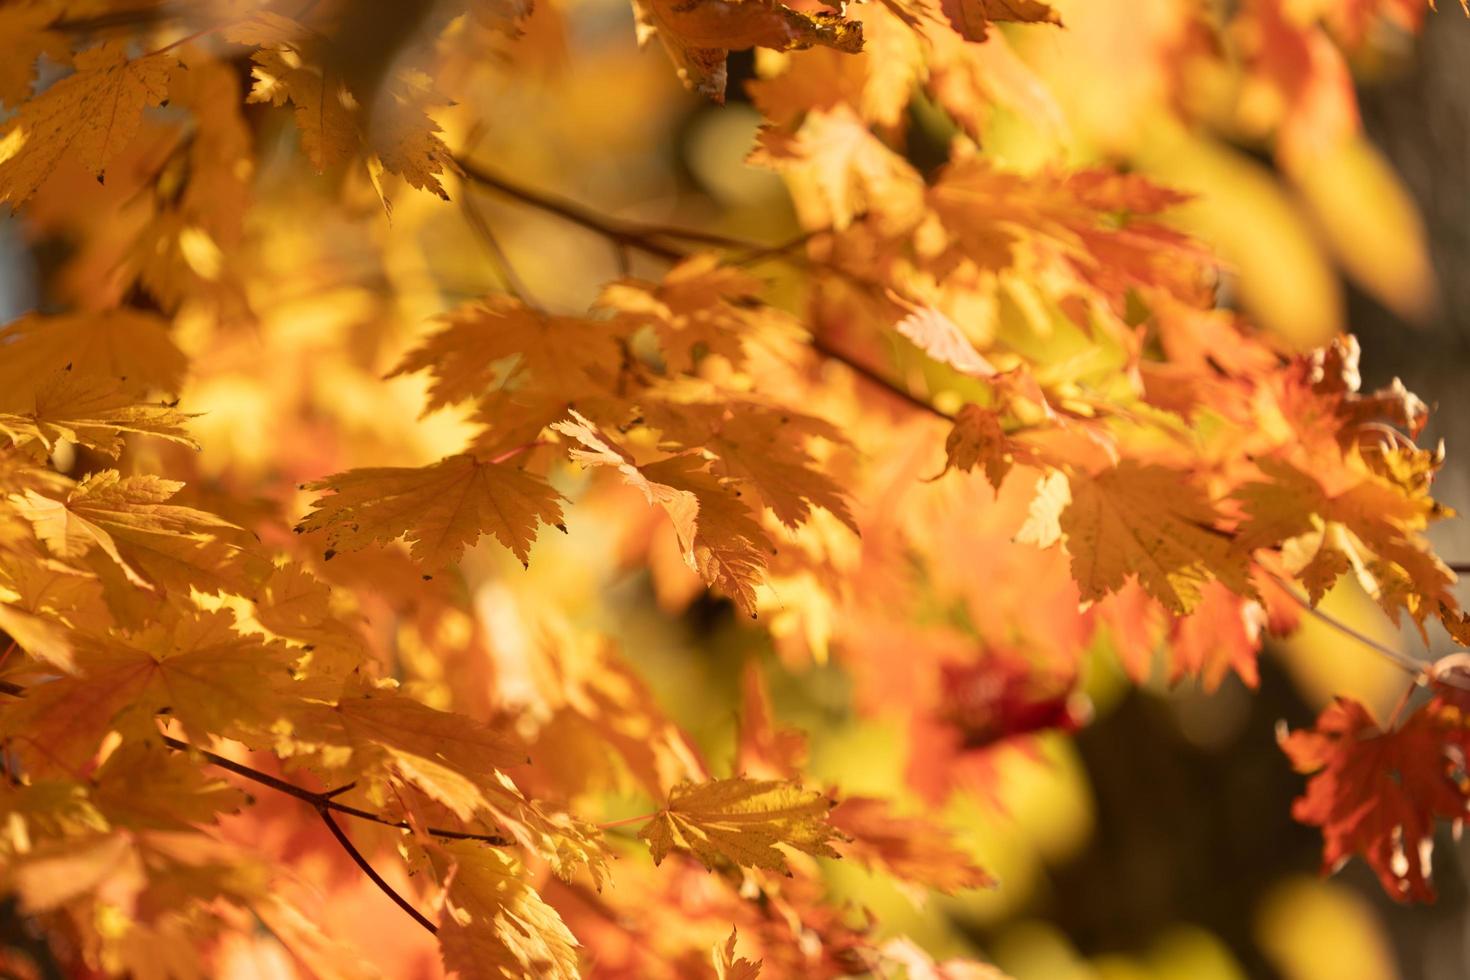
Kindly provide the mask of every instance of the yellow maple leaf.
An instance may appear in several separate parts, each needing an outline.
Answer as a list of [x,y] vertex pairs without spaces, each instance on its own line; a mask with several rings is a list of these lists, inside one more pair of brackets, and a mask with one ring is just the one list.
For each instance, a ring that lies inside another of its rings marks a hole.
[[717,980],[755,980],[760,974],[762,961],[754,961],[744,958],[737,958],[735,953],[739,930],[732,928],[731,934],[723,945],[716,944],[712,951],[712,960]]
[[860,216],[872,216],[894,231],[914,226],[923,215],[924,181],[909,163],[879,140],[850,106],[842,104],[809,112],[795,134],[767,127],[759,133],[758,144],[748,161],[785,172],[815,188],[826,207],[825,222],[839,230],[847,228]]
[[862,50],[863,37],[861,24],[826,11],[807,15],[773,0],[695,0],[691,4],[670,0],[633,0],[639,44],[644,45],[655,36],[660,40],[686,86],[715,101],[723,102],[727,76],[726,62],[729,51],[763,47],[782,51],[818,45],[852,53]]
[[743,338],[755,316],[764,310],[759,301],[762,290],[760,281],[743,270],[721,265],[718,255],[697,255],[674,266],[659,283],[627,278],[605,286],[597,304],[602,308],[626,314],[636,323],[650,323],[658,337],[666,365],[671,373],[691,373],[701,353],[722,356],[738,367],[744,362]]
[[38,538],[59,558],[79,558],[96,549],[113,562],[129,582],[144,588],[187,593],[191,586],[205,592],[247,594],[269,569],[253,537],[238,527],[211,514],[188,507],[166,503],[184,484],[149,476],[122,477],[116,470],[105,470],[90,475],[60,500],[32,490],[9,498],[16,510],[30,521]]
[[166,709],[193,741],[205,741],[216,735],[257,742],[286,712],[295,654],[287,646],[238,633],[229,612],[173,612],[149,628],[134,632],[80,633],[72,637],[77,674],[32,687],[23,701],[7,711],[0,728],[24,746],[29,766],[49,772],[75,773],[90,759],[109,731],[118,730],[128,741],[158,741],[155,717]]
[[491,388],[513,379],[532,382],[538,392],[555,392],[563,405],[610,387],[613,368],[621,361],[620,339],[632,326],[624,321],[597,321],[582,317],[546,315],[509,298],[496,296],[463,306],[442,317],[447,325],[405,356],[388,377],[428,370],[434,376],[426,411],[487,394]]
[[1238,534],[1238,547],[1246,553],[1262,547],[1282,547],[1289,568],[1303,581],[1315,603],[1345,571],[1355,570],[1361,583],[1395,619],[1402,608],[1418,622],[1438,613],[1442,604],[1454,608],[1454,574],[1430,549],[1423,533],[1431,522],[1446,513],[1428,494],[1428,479],[1401,484],[1364,472],[1342,471],[1334,474],[1336,487],[1331,493],[1320,477],[1281,459],[1262,458],[1255,462],[1267,479],[1244,484],[1234,494],[1247,514]]
[[941,0],[939,5],[945,17],[953,28],[966,40],[977,41],[985,40],[990,22],[1004,21],[1061,25],[1060,15],[1049,4],[1035,0]]
[[360,147],[356,114],[357,102],[340,76],[315,61],[313,48],[283,42],[276,47],[264,48],[254,53],[252,73],[255,83],[246,101],[253,103],[267,103],[277,107],[290,103],[294,106],[294,117],[301,134],[301,144],[309,160],[319,172],[350,160]]
[[624,451],[610,443],[591,422],[573,409],[571,419],[556,423],[551,428],[578,441],[584,448],[571,450],[571,457],[585,464],[615,468],[627,483],[641,490],[650,504],[662,507],[671,519],[686,565],[699,573],[706,583],[725,592],[745,614],[756,616],[755,587],[766,565],[772,545],[751,510],[721,478],[708,471],[706,460],[692,452],[639,466]]
[[76,55],[76,73],[60,80],[22,106],[17,114],[0,127],[0,201],[15,207],[29,199],[65,156],[98,177],[137,132],[144,108],[158,105],[166,96],[169,76],[177,61],[165,53],[129,60],[126,42],[109,42]]
[[149,434],[198,449],[183,427],[190,417],[168,405],[140,404],[123,388],[103,380],[83,376],[73,370],[65,370],[39,380],[33,391],[18,387],[0,393],[0,432],[19,445],[35,440],[48,454],[63,440],[115,457],[122,451],[124,434]]
[[448,880],[438,934],[445,967],[463,977],[499,977],[517,980],[576,980],[580,975],[576,940],[557,912],[523,879],[521,869],[513,859],[496,849],[468,841],[433,845],[428,855],[439,876]]
[[726,863],[786,873],[788,864],[776,845],[784,845],[816,856],[839,857],[829,844],[842,836],[827,820],[833,802],[821,793],[803,789],[793,782],[761,781],[737,777],[699,784],[684,782],[674,787],[664,808],[638,833],[649,845],[655,863],[660,863],[675,846],[688,849],[711,870]]
[[709,470],[716,476],[731,480],[741,489],[749,488],[788,527],[795,528],[809,520],[813,506],[826,509],[856,533],[858,529],[842,488],[808,451],[808,442],[819,438],[843,447],[847,441],[835,427],[820,419],[778,407],[738,400],[713,403],[689,403],[672,399],[666,402],[648,402],[644,414],[645,420],[676,446],[696,447],[713,457]]
[[1216,578],[1238,594],[1253,595],[1246,557],[1234,548],[1230,537],[1217,529],[1220,517],[1203,492],[1194,485],[1189,474],[1162,466],[1127,460],[1096,475],[1076,475],[1070,480],[1071,502],[1059,517],[1074,576],[1084,601],[1095,601],[1119,589],[1135,573],[1144,589],[1175,613],[1188,613],[1199,602],[1203,585]]
[[179,391],[188,361],[170,338],[166,321],[139,310],[119,309],[103,312],[56,315],[28,314],[0,328],[0,346],[6,353],[0,360],[0,392],[32,391],[38,383],[69,366],[79,379],[94,379],[139,395],[154,389],[173,393]]
[[982,467],[993,488],[998,491],[1022,450],[1006,436],[996,412],[975,404],[965,404],[955,416],[954,425],[946,440],[946,471],[951,468],[966,472],[978,465]]
[[352,775],[369,775],[375,770],[390,771],[419,788],[467,822],[478,812],[492,810],[502,769],[526,762],[526,751],[520,740],[504,729],[488,726],[462,715],[440,711],[397,692],[391,685],[378,687],[353,679],[335,700],[304,703],[291,715],[289,731],[277,744],[283,754],[298,755],[309,752],[322,759],[346,758]]
[[350,470],[307,485],[305,489],[330,492],[313,502],[313,511],[297,525],[298,532],[325,531],[329,549],[359,549],[372,542],[389,543],[403,536],[410,542],[412,558],[431,568],[442,568],[457,562],[466,547],[484,534],[492,534],[525,565],[538,523],[561,525],[560,495],[541,479],[510,465],[488,462],[469,455],[455,455],[425,467],[385,467]]
[[0,6],[0,36],[5,39],[7,55],[0,63],[0,104],[15,108],[29,98],[36,75],[36,62],[42,54],[61,64],[69,59],[70,51],[63,34],[50,28],[61,12],[57,6],[47,2],[25,2],[19,0]]

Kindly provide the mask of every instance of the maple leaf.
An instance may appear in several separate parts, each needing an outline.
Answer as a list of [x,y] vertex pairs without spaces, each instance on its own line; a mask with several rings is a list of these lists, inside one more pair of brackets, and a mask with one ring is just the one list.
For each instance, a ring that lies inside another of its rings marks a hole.
[[921,818],[896,814],[887,801],[869,797],[847,797],[831,811],[830,822],[847,840],[837,846],[843,855],[866,866],[886,872],[903,881],[951,893],[970,888],[993,887],[996,881],[955,844],[946,830]]
[[816,856],[837,857],[829,842],[841,838],[828,819],[833,801],[819,792],[805,790],[793,782],[761,781],[737,777],[699,784],[684,782],[672,788],[665,806],[638,835],[648,843],[656,865],[675,847],[687,848],[710,870],[727,863],[787,873],[787,863],[776,845],[785,845]]
[[70,51],[63,34],[50,28],[58,15],[57,8],[46,2],[25,2],[21,1],[0,6],[0,36],[6,39],[8,55],[0,65],[0,104],[15,108],[29,98],[36,75],[36,61],[43,55],[56,62],[63,63],[70,59]]
[[206,741],[214,734],[255,742],[287,711],[286,689],[291,685],[296,655],[284,645],[237,633],[229,612],[179,612],[140,631],[101,635],[78,633],[72,638],[77,674],[34,686],[24,701],[7,711],[0,728],[26,746],[29,764],[46,771],[76,772],[90,759],[107,733],[116,729],[129,741],[159,741],[155,717],[166,709],[193,740]]
[[322,759],[337,760],[347,754],[353,773],[364,774],[379,769],[395,772],[404,781],[416,785],[467,822],[491,806],[486,796],[501,779],[500,770],[526,762],[525,748],[512,734],[456,714],[440,711],[398,693],[392,686],[378,687],[353,679],[334,701],[304,704],[292,714],[289,734],[279,738],[278,751],[295,756],[309,751]]
[[32,196],[64,156],[100,178],[108,162],[120,152],[137,132],[144,108],[158,105],[166,96],[169,76],[177,62],[166,53],[129,60],[125,42],[109,42],[75,55],[76,72],[50,86],[45,92],[21,106],[19,112],[0,127],[0,200],[15,208]]
[[817,418],[748,401],[729,401],[711,405],[671,400],[665,403],[651,402],[645,406],[644,420],[661,432],[672,446],[696,446],[713,457],[711,472],[753,490],[782,523],[793,529],[809,520],[813,506],[829,511],[856,533],[858,529],[841,486],[821,468],[806,447],[811,440],[819,438],[843,446],[847,442],[836,428]]
[[324,40],[302,25],[273,12],[263,12],[226,30],[225,37],[237,43],[262,46],[252,56],[254,85],[246,101],[253,103],[266,103],[279,107],[291,102],[305,153],[318,172],[349,160],[360,146],[355,112],[358,103],[340,76],[334,77],[321,60],[320,46]]
[[1210,254],[1187,236],[1160,223],[1153,217],[1188,200],[1189,196],[1138,176],[1103,169],[1025,175],[1000,169],[978,153],[954,156],[927,191],[926,199],[951,241],[936,257],[941,269],[963,258],[988,271],[1011,268],[1022,254],[1059,263],[1120,307],[1132,289],[1153,288],[1196,305],[1207,305],[1212,266]]
[[64,631],[52,622],[9,603],[0,602],[0,628],[18,647],[38,660],[66,673],[73,673],[76,668],[71,642]]
[[[1344,571],[1356,568],[1369,591],[1396,620],[1400,609],[1407,609],[1420,625],[1426,616],[1437,614],[1441,602],[1452,602],[1453,573],[1430,551],[1421,533],[1442,511],[1428,495],[1428,481],[1410,480],[1407,489],[1367,474],[1337,473],[1325,467],[1320,477],[1283,460],[1263,458],[1256,463],[1268,480],[1245,483],[1234,494],[1247,515],[1239,530],[1238,547],[1243,550],[1281,546],[1291,568],[1302,580],[1316,603]],[[1322,481],[1324,476],[1340,488],[1331,492]]]
[[791,173],[819,188],[826,207],[825,223],[840,231],[847,228],[862,215],[881,219],[884,227],[896,230],[913,226],[923,215],[923,180],[910,164],[876,138],[860,117],[845,103],[829,108],[810,111],[794,134],[771,128],[762,129],[748,162]]
[[427,113],[447,103],[433,95],[428,78],[417,75],[401,75],[380,93],[374,103],[368,138],[382,167],[400,176],[412,187],[428,191],[445,200],[449,197],[438,176],[447,171],[458,172],[451,151],[439,135],[442,129]]
[[964,405],[955,416],[954,425],[945,442],[946,460],[945,472],[952,468],[967,472],[981,464],[990,483],[997,493],[1018,457],[1028,461],[1029,455],[1006,435],[997,413],[973,403]]
[[90,797],[110,826],[136,829],[185,831],[217,821],[219,814],[237,812],[249,802],[245,794],[224,780],[208,775],[186,754],[176,752],[156,742],[130,742],[113,751],[91,779]]
[[986,358],[977,351],[958,325],[941,311],[932,307],[922,307],[915,310],[894,326],[897,331],[934,359],[969,377],[988,379],[999,373]]
[[123,434],[149,434],[198,449],[183,427],[190,417],[167,405],[140,405],[125,389],[79,375],[73,370],[63,370],[42,381],[32,392],[19,387],[0,394],[0,432],[19,444],[34,440],[48,453],[62,440],[91,448],[115,458],[123,449]]
[[967,40],[982,41],[986,39],[989,23],[999,21],[1061,25],[1060,15],[1049,4],[1035,0],[940,0],[943,14],[955,31]]
[[671,518],[686,564],[701,575],[708,584],[727,593],[742,611],[755,617],[755,586],[765,566],[770,541],[750,510],[724,482],[706,469],[706,462],[695,454],[684,454],[638,467],[624,451],[610,443],[591,422],[573,409],[571,419],[556,423],[552,428],[585,446],[571,451],[572,458],[585,464],[616,468],[626,483],[639,489],[651,505],[659,505]]
[[246,101],[280,107],[290,102],[308,159],[320,173],[362,154],[386,211],[392,208],[378,177],[381,170],[397,174],[414,187],[448,199],[438,175],[454,168],[452,155],[440,136],[441,128],[427,113],[448,103],[433,93],[429,79],[419,72],[395,71],[374,99],[370,119],[360,121],[362,94],[351,91],[334,62],[327,37],[270,10],[262,11],[230,26],[224,33],[230,41],[260,47],[252,56],[254,85]]
[[1434,900],[1429,864],[1435,819],[1462,820],[1470,800],[1455,775],[1465,751],[1464,729],[1459,711],[1438,697],[1417,710],[1392,731],[1381,730],[1361,703],[1340,696],[1323,710],[1312,729],[1280,734],[1280,745],[1298,772],[1311,775],[1305,794],[1293,803],[1293,816],[1303,823],[1321,827],[1324,834],[1323,871],[1334,869],[1351,855],[1360,854],[1375,871],[1388,894],[1398,900]]
[[6,354],[0,361],[0,391],[12,398],[31,391],[69,366],[79,379],[93,379],[119,386],[131,394],[143,395],[152,388],[172,393],[179,391],[188,361],[171,339],[165,320],[138,310],[117,309],[98,313],[80,313],[55,316],[28,314],[0,328],[0,347]]
[[652,483],[680,494],[691,494],[697,505],[697,528],[690,546],[686,546],[685,555],[708,584],[726,593],[741,611],[754,618],[756,614],[756,587],[768,563],[768,556],[773,550],[768,537],[749,508],[728,485],[706,470],[704,462],[692,454],[684,454],[641,467],[642,475]]
[[254,539],[235,525],[200,510],[166,503],[184,484],[148,476],[122,477],[115,469],[93,473],[60,500],[31,490],[9,498],[19,513],[30,521],[39,539],[58,557],[76,559],[96,549],[110,559],[130,583],[145,588],[187,592],[192,586],[206,592],[247,593],[264,573],[264,560],[256,553]]
[[405,356],[388,377],[428,370],[434,376],[426,411],[483,395],[494,386],[528,375],[538,390],[555,392],[564,406],[590,393],[600,393],[610,386],[612,367],[621,360],[620,338],[631,328],[625,321],[596,321],[585,318],[546,315],[507,297],[492,297],[456,309],[442,318],[448,325]]
[[1217,530],[1221,518],[1204,493],[1193,486],[1189,473],[1126,459],[1115,467],[1094,475],[1076,475],[1070,481],[1071,502],[1061,514],[1059,524],[1072,560],[1072,571],[1084,601],[1094,601],[1121,588],[1129,576],[1135,573],[1141,586],[1173,612],[1186,614],[1198,604],[1205,584],[1217,579],[1241,595],[1253,595],[1246,557],[1233,548],[1230,537]]
[[662,507],[672,522],[681,547],[691,568],[695,567],[693,552],[699,512],[699,498],[689,489],[671,487],[646,475],[629,454],[606,439],[591,421],[574,409],[569,411],[570,419],[557,422],[551,427],[557,432],[574,440],[585,448],[574,448],[569,451],[570,458],[584,465],[610,467],[618,471],[626,483],[642,492],[649,504]]
[[499,977],[529,980],[575,980],[579,977],[577,941],[552,907],[522,879],[517,863],[497,849],[467,841],[433,845],[428,854],[439,874],[448,880],[438,932],[445,968],[464,978]]
[[457,563],[467,545],[490,533],[526,565],[538,523],[558,526],[562,520],[558,493],[540,479],[513,466],[485,461],[469,455],[456,455],[424,467],[382,467],[351,470],[305,486],[309,490],[330,492],[313,502],[313,511],[297,525],[298,532],[325,531],[330,549],[357,550],[373,542],[387,544],[403,536],[410,542],[413,559],[429,567],[440,568]]
[[601,308],[627,315],[635,323],[650,323],[657,334],[664,360],[671,373],[691,373],[699,357],[706,354],[722,356],[738,368],[744,361],[743,335],[761,309],[761,282],[742,270],[722,265],[718,256],[704,254],[687,259],[672,268],[658,284],[630,278],[606,285],[597,303]]
[[782,51],[819,45],[850,53],[861,51],[863,40],[861,24],[827,12],[804,14],[773,0],[695,0],[691,4],[670,0],[633,0],[639,44],[643,45],[656,36],[660,40],[686,86],[717,102],[723,102],[726,83],[726,61],[729,51],[761,47]]
[[712,960],[717,980],[756,980],[761,971],[762,961],[754,961],[744,958],[736,958],[735,954],[739,930],[732,928],[730,935],[723,945],[716,944],[712,951]]

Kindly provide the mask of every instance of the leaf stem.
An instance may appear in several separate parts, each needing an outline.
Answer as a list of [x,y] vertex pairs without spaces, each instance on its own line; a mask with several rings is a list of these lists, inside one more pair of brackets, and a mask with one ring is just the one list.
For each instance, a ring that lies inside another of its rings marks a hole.
[[507,291],[523,304],[534,309],[539,309],[539,305],[533,298],[512,264],[484,215],[468,194],[462,194],[460,200],[461,210],[468,224],[480,239],[491,258]]
[[655,813],[644,814],[620,819],[614,821],[597,824],[598,829],[606,830],[629,825],[654,819],[659,814]]

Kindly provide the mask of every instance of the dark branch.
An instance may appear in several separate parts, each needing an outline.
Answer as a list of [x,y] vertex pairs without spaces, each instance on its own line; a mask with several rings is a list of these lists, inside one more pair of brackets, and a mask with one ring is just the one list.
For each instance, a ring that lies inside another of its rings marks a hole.
[[[177,750],[196,752],[212,764],[247,779],[303,801],[319,811],[329,810],[397,829],[412,830],[411,825],[404,821],[393,821],[373,812],[337,802],[333,797],[344,789],[326,793],[314,792],[173,737],[163,736],[164,743]],[[513,842],[501,836],[481,834],[430,827],[425,832],[438,838],[458,840],[472,840],[498,846],[507,846]]]
[[[792,258],[794,250],[825,230],[803,234],[783,243],[772,245],[750,242],[713,233],[619,220],[606,216],[570,200],[523,187],[488,171],[468,159],[457,158],[456,162],[466,180],[603,236],[623,253],[630,249],[673,262],[686,258],[690,253],[658,239],[674,239],[742,250],[746,253],[734,259],[742,264],[768,258]],[[947,421],[952,417],[869,366],[832,347],[820,337],[814,336],[811,347],[821,355],[844,364],[871,383],[888,391],[910,406]]]
[[531,190],[506,180],[467,160],[457,159],[457,163],[465,178],[477,185],[494,191],[596,233],[621,247],[634,249],[670,261],[678,261],[688,256],[684,250],[656,241],[660,234],[670,238],[668,231],[617,220],[600,214],[566,198]]
[[372,882],[419,924],[432,934],[437,934],[437,926],[415,908],[384,880],[350,840],[343,830],[337,825],[327,807],[319,807],[318,812],[321,818],[338,842]]
[[837,349],[819,335],[813,334],[810,344],[813,349],[827,358],[840,362],[869,382],[884,389],[912,407],[947,421],[952,421],[952,416],[884,376],[873,368],[844,352]]

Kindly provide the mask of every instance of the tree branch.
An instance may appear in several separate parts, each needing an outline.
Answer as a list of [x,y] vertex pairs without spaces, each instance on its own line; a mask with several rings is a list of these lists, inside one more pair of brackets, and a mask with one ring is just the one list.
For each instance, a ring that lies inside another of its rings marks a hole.
[[321,806],[318,810],[319,815],[338,842],[374,884],[389,897],[415,921],[432,934],[438,934],[437,926],[415,908],[384,880],[370,863],[355,846],[333,818],[327,807]]
[[[412,826],[405,821],[393,821],[373,812],[337,802],[332,797],[342,789],[327,793],[314,792],[179,739],[164,735],[163,742],[175,750],[196,752],[212,764],[244,778],[298,799],[321,811],[333,811],[397,829],[412,830]],[[424,831],[432,836],[455,840],[472,840],[498,846],[506,846],[513,843],[504,837],[430,827]]]
[[1381,655],[1395,666],[1414,676],[1416,685],[1426,683],[1428,664],[1376,641],[1345,623],[1316,607],[1304,596],[1298,593],[1286,580],[1272,572],[1268,572],[1277,583],[1303,610],[1323,623]]
[[489,189],[596,233],[619,246],[638,250],[656,257],[675,262],[687,257],[686,251],[655,241],[658,236],[676,237],[670,230],[612,219],[566,198],[532,190],[506,180],[468,160],[456,158],[456,162],[464,177],[478,186]]
[[873,368],[850,355],[837,349],[819,335],[813,333],[810,344],[813,349],[826,358],[840,362],[872,384],[884,389],[912,407],[946,421],[952,421],[954,417],[889,379]]
[[[568,199],[528,189],[492,173],[467,159],[455,158],[466,182],[492,190],[526,205],[560,217],[571,223],[605,237],[621,251],[632,249],[675,263],[689,256],[687,251],[657,240],[668,238],[743,250],[746,254],[735,259],[741,264],[769,257],[789,257],[790,250],[804,244],[821,231],[806,233],[776,245],[767,245],[702,231],[624,221],[609,217]],[[866,364],[831,346],[820,337],[813,335],[811,347],[824,357],[841,362],[872,384],[882,388],[916,409],[948,421],[953,417]]]

